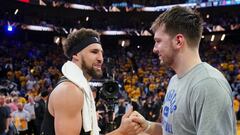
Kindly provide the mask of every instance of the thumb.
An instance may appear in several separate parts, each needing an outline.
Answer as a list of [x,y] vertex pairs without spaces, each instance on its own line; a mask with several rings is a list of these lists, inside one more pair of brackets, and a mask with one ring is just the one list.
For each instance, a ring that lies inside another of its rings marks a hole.
[[126,118],[130,117],[130,116],[133,111],[133,107],[130,107],[128,111],[124,114],[122,118]]

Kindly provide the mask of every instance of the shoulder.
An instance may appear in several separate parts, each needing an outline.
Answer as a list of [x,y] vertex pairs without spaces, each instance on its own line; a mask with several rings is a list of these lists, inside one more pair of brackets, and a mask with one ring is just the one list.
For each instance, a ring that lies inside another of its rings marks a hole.
[[44,105],[45,103],[46,102],[42,99],[41,99],[37,102],[41,105]]
[[[193,87],[193,92],[192,90],[191,97],[194,99],[192,100],[196,100],[196,99],[208,102],[216,102],[225,104],[225,103],[231,103],[232,98],[231,95],[231,88],[229,88],[227,84],[223,84],[225,83],[218,79],[210,77],[209,77],[205,79],[200,81]],[[222,102],[226,102],[224,103]]]
[[84,96],[82,90],[74,84],[71,82],[64,82],[60,84],[52,91],[52,92],[49,97],[49,103],[51,108],[52,109],[54,114],[54,110],[58,110],[60,111],[62,110],[68,112],[77,112],[82,109],[83,105],[83,101]]
[[6,106],[2,106],[2,109],[6,111],[10,111],[11,110],[9,106],[5,105]]
[[0,114],[3,114],[8,116],[8,114],[9,116],[11,112],[9,107],[7,106],[2,106],[1,108],[0,106],[0,111],[1,113]]
[[60,100],[64,98],[73,97],[71,98],[78,97],[79,100],[79,96],[82,97],[83,97],[83,93],[82,90],[73,83],[71,82],[64,82],[60,84],[52,91],[52,93],[50,95],[50,99],[53,99],[57,97],[61,97],[61,99]]
[[205,63],[202,63],[199,67],[198,65],[198,69],[196,70],[194,75],[196,75],[196,77],[200,78],[199,81],[203,80],[207,78],[214,78],[218,80],[222,80],[226,81],[225,77],[224,76],[219,70],[212,66],[207,63],[203,62]]
[[23,113],[28,115],[31,114],[27,111],[23,109],[22,113],[23,111]]
[[231,89],[229,84],[228,82],[222,73],[218,70],[207,63],[204,62],[200,64],[191,72],[191,77],[190,75],[188,79],[191,80],[191,86],[194,88],[205,87],[203,88],[210,87],[212,86],[210,85],[214,85],[211,87],[219,87],[223,88],[227,90],[229,90]]
[[203,92],[204,90],[204,92],[217,94],[217,92],[224,92],[222,93],[228,92],[226,93],[230,92],[230,88],[227,85],[227,83],[223,82],[220,80],[216,78],[210,77],[206,77],[208,78],[203,79],[195,84],[193,88],[193,89]]
[[34,108],[38,108],[42,106],[43,103],[44,105],[44,100],[40,99],[41,100],[36,101],[34,105]]

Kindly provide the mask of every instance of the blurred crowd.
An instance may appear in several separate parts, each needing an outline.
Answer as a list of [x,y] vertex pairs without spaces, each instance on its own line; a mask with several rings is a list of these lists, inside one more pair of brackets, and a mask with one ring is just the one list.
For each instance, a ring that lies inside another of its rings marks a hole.
[[[7,129],[9,133],[18,132],[23,135],[28,134],[33,134],[38,135],[44,112],[44,106],[48,95],[52,91],[58,80],[62,76],[61,67],[67,59],[63,55],[61,45],[51,44],[45,44],[29,42],[2,40],[0,43],[0,94],[0,114],[6,114],[4,115],[9,121],[9,128]],[[99,124],[103,133],[119,126],[122,115],[132,106],[142,114],[147,119],[153,121],[161,121],[161,107],[169,81],[174,72],[163,66],[159,65],[159,61],[157,57],[153,55],[151,45],[146,45],[150,47],[142,47],[136,48],[131,46],[127,47],[116,46],[114,49],[105,48],[105,63],[103,66],[104,78],[109,77],[108,72],[118,83],[120,88],[115,104],[111,105],[113,103],[101,98],[96,103],[98,112]],[[234,100],[234,108],[239,120],[240,116],[239,110],[240,102],[240,52],[240,45],[235,43],[227,42],[223,44],[213,45],[208,42],[202,42],[200,49],[201,58],[223,72],[232,87]]]
[[[72,10],[66,9],[72,7],[68,4],[63,8],[48,8],[44,11],[44,15],[41,11],[41,7],[36,7],[36,15],[30,14],[22,15],[20,14],[8,13],[11,12],[3,8],[1,11],[0,16],[2,16],[2,20],[0,20],[0,25],[8,25],[10,20],[12,26],[18,27],[18,28],[22,27],[24,28],[26,24],[31,25],[36,25],[50,27],[55,31],[59,33],[66,34],[66,31],[69,32],[74,28],[78,28],[85,27],[93,28],[100,31],[113,30],[125,31],[130,35],[138,35],[149,29],[153,20],[154,16],[156,16],[157,12],[147,12],[145,13],[133,12],[127,15],[125,11],[136,11],[129,8],[123,10],[127,10],[118,14],[113,14],[109,12],[117,12],[121,11],[121,8],[113,6],[106,8],[96,8],[95,11]],[[210,8],[209,9],[205,9],[199,9],[204,19],[204,32],[220,31],[224,31],[239,30],[240,26],[240,18],[239,11],[232,11],[228,9],[225,13],[216,11]],[[77,0],[73,0],[72,2],[87,4],[87,3],[96,4],[97,2],[101,3],[101,1],[96,1],[89,0],[85,1]],[[42,3],[56,3],[52,5],[60,5],[65,2],[62,0],[58,1],[50,0],[42,1]],[[67,13],[76,14],[74,17],[69,16]],[[178,3],[177,1],[173,2],[173,0],[171,4]],[[225,11],[224,6],[223,6],[221,11]],[[59,15],[58,12],[63,12],[63,14]],[[52,14],[48,14],[48,12],[53,12]],[[107,2],[112,2],[110,1],[104,1]],[[126,5],[131,5],[130,3]],[[30,12],[29,10],[25,12]],[[124,18],[124,21],[121,20]],[[94,12],[94,14],[91,13]]]
[[[197,1],[191,0],[193,1],[176,0],[172,1],[164,0],[160,1],[156,0],[29,0],[31,3],[36,4],[47,4],[52,5],[57,2],[60,3],[72,3],[85,5],[96,6],[109,6],[115,3],[128,3],[129,5],[134,4],[149,6],[158,6],[162,5],[177,4],[192,2],[201,2],[201,1]],[[22,1],[24,0],[20,0],[18,1]],[[206,2],[207,1],[202,1],[204,2]]]
[[[138,5],[152,7],[167,5],[179,4],[190,3],[198,3],[196,4],[204,3],[208,3],[209,5],[215,3],[221,4],[223,3],[227,3],[227,1],[225,0],[220,1],[216,0],[170,0],[172,1],[166,0],[160,0],[162,1],[156,0],[17,0],[19,1],[26,2],[34,4],[47,5],[53,5],[57,3],[62,4],[67,3],[71,3],[84,5],[95,6],[110,6],[114,4],[118,4],[120,5],[126,3],[127,3],[127,6],[132,6],[133,4]],[[234,3],[233,1],[232,3]]]

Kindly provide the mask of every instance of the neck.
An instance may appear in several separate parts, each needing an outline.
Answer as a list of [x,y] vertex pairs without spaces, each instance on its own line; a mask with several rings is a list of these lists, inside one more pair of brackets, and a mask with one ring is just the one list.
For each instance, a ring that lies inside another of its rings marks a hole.
[[175,60],[173,65],[171,66],[174,71],[175,71],[178,76],[180,76],[188,72],[189,71],[198,64],[202,62],[201,61],[197,48],[196,50],[191,50],[189,49],[184,51],[186,51],[185,53],[177,54],[179,55],[175,57],[178,59]]

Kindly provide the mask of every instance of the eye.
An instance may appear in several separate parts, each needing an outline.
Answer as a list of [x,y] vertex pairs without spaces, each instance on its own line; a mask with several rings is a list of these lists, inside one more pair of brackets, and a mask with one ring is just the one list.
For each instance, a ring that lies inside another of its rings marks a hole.
[[103,51],[98,49],[94,49],[90,51],[92,54],[102,54],[103,56]]
[[96,50],[91,51],[92,53],[97,54],[99,52]]
[[156,42],[154,43],[160,43],[162,41],[158,39],[154,41]]

